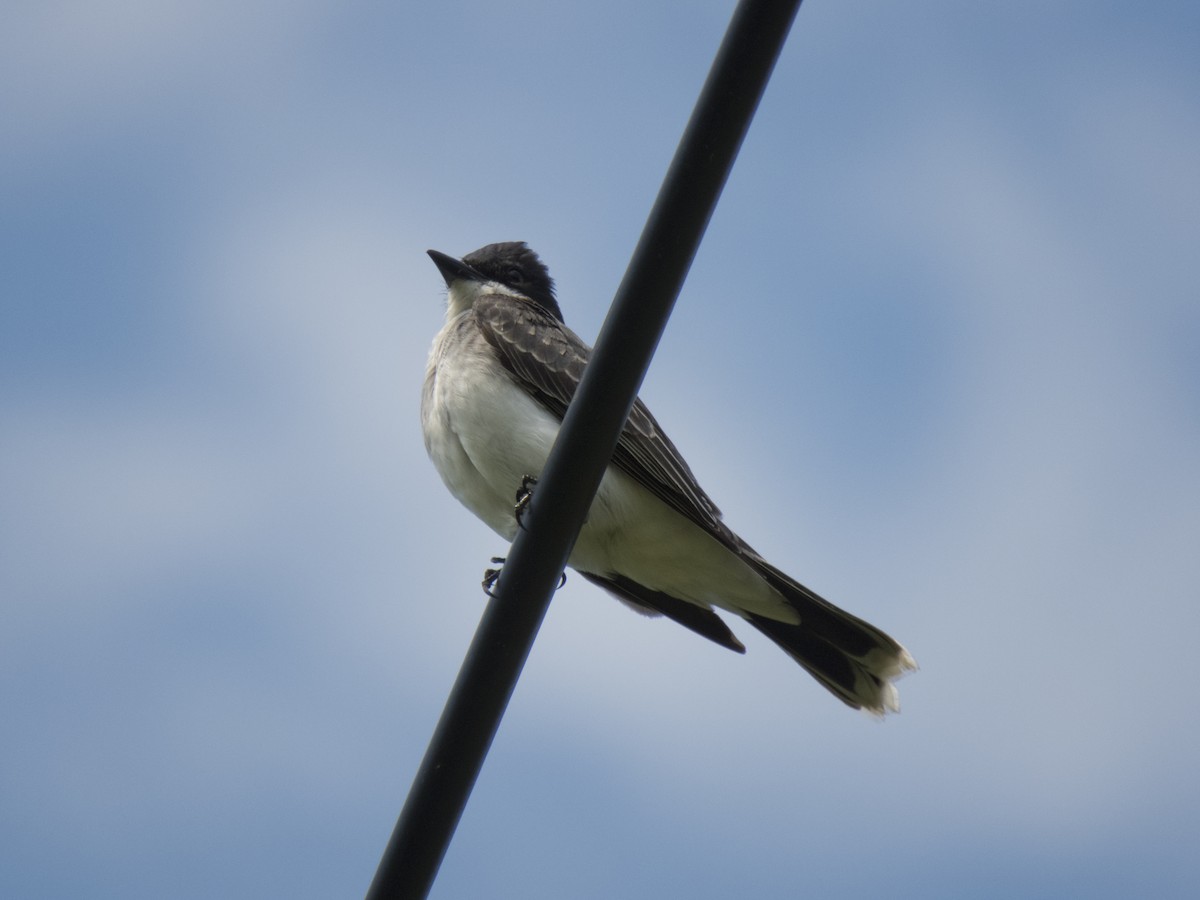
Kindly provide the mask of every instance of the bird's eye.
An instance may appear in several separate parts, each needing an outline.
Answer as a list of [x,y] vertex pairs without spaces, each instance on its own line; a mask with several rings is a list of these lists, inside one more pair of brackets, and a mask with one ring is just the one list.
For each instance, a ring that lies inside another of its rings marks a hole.
[[523,272],[519,267],[511,266],[506,270],[505,275],[507,281],[511,283],[518,283],[523,281]]

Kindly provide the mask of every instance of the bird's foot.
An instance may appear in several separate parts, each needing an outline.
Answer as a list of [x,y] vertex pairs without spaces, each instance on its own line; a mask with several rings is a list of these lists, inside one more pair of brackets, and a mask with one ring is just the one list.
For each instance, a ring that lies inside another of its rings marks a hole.
[[[499,577],[501,572],[501,568],[487,568],[484,573],[483,578],[481,583],[484,591],[489,597],[494,597],[493,588]],[[502,557],[494,557],[489,560],[494,564],[503,564],[506,558]]]
[[522,517],[528,508],[533,494],[533,487],[537,484],[538,480],[536,476],[526,474],[522,477],[521,484],[515,495],[514,515],[519,527],[523,529]]
[[[501,568],[490,568],[486,569],[481,583],[484,591],[490,597],[495,597],[493,589],[501,573]],[[562,572],[556,590],[560,589],[565,585],[567,578],[565,572]],[[502,557],[493,557],[489,560],[494,564],[503,564],[506,558]]]

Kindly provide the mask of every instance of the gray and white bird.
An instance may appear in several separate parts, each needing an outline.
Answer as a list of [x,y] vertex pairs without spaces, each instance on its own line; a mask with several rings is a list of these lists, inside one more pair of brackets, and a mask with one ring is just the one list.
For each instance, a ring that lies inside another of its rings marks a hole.
[[[567,564],[642,613],[665,616],[727,648],[744,653],[745,648],[713,609],[739,615],[778,645],[844,703],[879,714],[899,709],[894,679],[917,666],[905,648],[881,630],[831,604],[768,563],[722,521],[721,514],[645,405],[636,401]],[[540,474],[589,358],[590,348],[564,324],[547,268],[522,241],[486,245],[460,259],[430,250],[448,288],[447,320],[432,344],[422,393],[421,416],[426,449],[451,494],[509,543],[519,527],[513,501],[525,481]]]

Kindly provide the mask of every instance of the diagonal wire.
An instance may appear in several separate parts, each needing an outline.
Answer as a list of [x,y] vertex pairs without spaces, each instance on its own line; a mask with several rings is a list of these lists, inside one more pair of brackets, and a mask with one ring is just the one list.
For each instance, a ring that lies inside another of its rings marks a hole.
[[509,552],[493,599],[489,601],[367,895],[368,900],[426,898],[515,685],[673,306],[801,0],[741,0],[736,9],[571,404],[517,536]]

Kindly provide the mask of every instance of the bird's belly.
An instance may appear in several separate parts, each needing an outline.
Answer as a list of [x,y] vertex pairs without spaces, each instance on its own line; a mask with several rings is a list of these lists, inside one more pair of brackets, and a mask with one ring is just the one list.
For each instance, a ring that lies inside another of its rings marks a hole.
[[668,506],[625,472],[609,466],[568,562],[575,569],[602,575],[620,575],[646,587],[706,607],[715,606],[736,613],[750,612],[787,622],[798,618],[782,599],[745,561],[687,518]]
[[516,536],[515,501],[525,475],[537,476],[542,469],[560,425],[557,419],[517,389],[501,370],[484,377],[433,380],[427,387],[422,414],[427,450],[447,487],[462,504],[509,542]]

